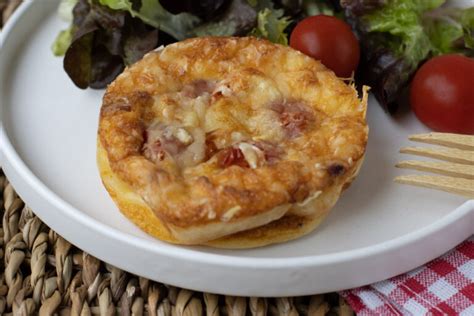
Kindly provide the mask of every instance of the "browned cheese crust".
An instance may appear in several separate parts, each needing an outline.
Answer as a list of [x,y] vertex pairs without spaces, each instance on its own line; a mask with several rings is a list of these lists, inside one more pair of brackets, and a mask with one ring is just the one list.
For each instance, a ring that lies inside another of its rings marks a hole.
[[[236,233],[283,222],[288,226],[292,218],[304,218],[314,224],[306,232],[314,228],[322,213],[326,213],[336,201],[343,186],[355,176],[364,156],[368,130],[365,120],[366,93],[360,101],[355,88],[347,85],[319,62],[292,49],[255,38],[214,38],[189,39],[148,54],[141,61],[130,67],[109,86],[103,100],[99,126],[99,168],[106,187],[123,212],[141,227],[149,225],[154,217],[162,227],[162,232],[153,235],[168,241],[186,244],[201,244],[230,235],[235,239]],[[127,194],[136,205],[146,205],[149,211],[134,211],[124,205]],[[104,175],[108,166],[109,177],[121,182],[125,186],[108,185]],[[259,235],[246,233],[248,246],[265,244],[249,242]],[[281,241],[277,228],[272,242]],[[215,245],[226,246],[216,240]]]

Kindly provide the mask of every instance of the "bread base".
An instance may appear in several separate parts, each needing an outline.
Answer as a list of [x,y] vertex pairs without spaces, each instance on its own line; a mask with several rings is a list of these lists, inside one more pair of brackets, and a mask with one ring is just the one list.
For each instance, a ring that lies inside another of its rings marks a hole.
[[[324,219],[337,201],[343,188],[345,189],[358,172],[363,159],[361,158],[352,174],[347,176],[346,180],[339,184],[329,187],[307,206],[315,211],[309,216],[299,216],[291,214],[291,210],[283,217],[266,225],[207,242],[202,245],[219,248],[236,249],[254,248],[276,243],[279,243],[299,238],[313,231]],[[98,140],[97,153],[97,159],[99,171],[104,185],[110,195],[122,213],[143,231],[163,241],[176,244],[183,244],[175,239],[167,228],[138,194],[134,192],[130,186],[115,175],[110,167],[107,154]]]

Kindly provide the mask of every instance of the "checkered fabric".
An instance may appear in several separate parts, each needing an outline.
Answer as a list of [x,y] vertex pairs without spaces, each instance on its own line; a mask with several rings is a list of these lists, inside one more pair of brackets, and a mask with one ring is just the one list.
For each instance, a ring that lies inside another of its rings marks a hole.
[[341,292],[342,295],[358,315],[453,315],[474,316],[474,235],[453,250],[421,267],[402,275],[367,286]]

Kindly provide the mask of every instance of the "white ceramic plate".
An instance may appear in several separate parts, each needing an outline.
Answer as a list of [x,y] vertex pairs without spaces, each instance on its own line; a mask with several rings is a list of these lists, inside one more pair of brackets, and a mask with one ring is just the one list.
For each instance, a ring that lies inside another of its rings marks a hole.
[[368,119],[371,130],[365,163],[358,178],[344,194],[326,221],[314,233],[295,241],[259,249],[230,251],[201,247],[179,247],[164,243],[147,236],[120,214],[101,184],[95,161],[96,130],[103,91],[80,90],[73,85],[62,68],[62,59],[53,57],[50,46],[59,30],[66,26],[55,16],[56,0],[26,1],[16,13],[1,35],[0,79],[2,164],[5,172],[20,195],[49,226],[75,245],[105,261],[144,277],[190,289],[233,295],[262,296],[283,296],[312,294],[360,286],[405,272],[440,255],[473,233],[474,202],[444,193],[395,184],[392,180],[400,171],[394,168],[395,162],[403,158],[398,153],[399,148],[407,144],[407,134],[426,131],[415,118],[408,114],[392,119],[383,112],[374,99],[370,99]]

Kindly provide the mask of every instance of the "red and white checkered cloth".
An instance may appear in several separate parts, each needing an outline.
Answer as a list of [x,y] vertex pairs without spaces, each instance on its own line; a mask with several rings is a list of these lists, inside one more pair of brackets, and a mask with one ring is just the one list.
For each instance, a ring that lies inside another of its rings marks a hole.
[[451,251],[421,267],[402,275],[367,286],[341,292],[342,295],[358,315],[457,315],[474,316],[474,235]]

